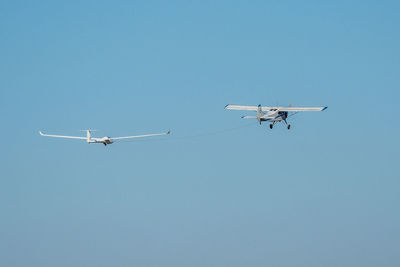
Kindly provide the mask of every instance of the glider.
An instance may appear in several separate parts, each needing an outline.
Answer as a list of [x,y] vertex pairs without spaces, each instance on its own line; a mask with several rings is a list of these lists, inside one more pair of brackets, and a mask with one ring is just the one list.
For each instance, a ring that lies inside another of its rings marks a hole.
[[101,138],[96,138],[91,136],[91,133],[95,130],[84,130],[82,131],[86,131],[86,137],[70,136],[55,135],[45,134],[43,132],[39,131],[40,135],[43,136],[60,138],[77,139],[86,140],[87,143],[101,143],[105,145],[105,146],[114,143],[114,141],[118,140],[135,138],[139,138],[155,136],[167,135],[170,134],[170,129],[169,131],[164,133],[150,134],[132,136],[118,137],[110,137],[106,136]]
[[[261,122],[270,122],[270,129],[272,129],[276,122],[282,122],[282,120],[286,124],[288,129],[290,129],[291,125],[287,123],[286,119],[290,116],[295,114],[299,112],[312,111],[324,111],[329,107],[292,107],[292,104],[288,107],[273,107],[265,106],[257,105],[259,106],[239,105],[232,105],[230,104],[225,106],[225,109],[230,110],[256,111],[258,115],[254,116],[242,116],[242,118],[247,119],[257,119],[257,120],[261,126]],[[290,111],[293,114],[289,114]]]

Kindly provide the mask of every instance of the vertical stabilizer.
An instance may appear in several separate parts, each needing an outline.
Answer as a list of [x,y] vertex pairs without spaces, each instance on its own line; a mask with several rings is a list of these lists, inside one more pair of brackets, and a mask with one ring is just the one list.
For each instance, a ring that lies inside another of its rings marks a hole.
[[97,130],[87,129],[86,130],[82,130],[80,131],[86,132],[86,139],[89,144],[92,140],[91,138],[92,138],[91,134],[94,130],[95,131]]
[[261,125],[261,118],[265,115],[263,111],[262,110],[260,103],[257,108],[257,119],[260,125]]
[[91,138],[91,131],[90,130],[86,130],[87,134],[87,141],[89,142]]

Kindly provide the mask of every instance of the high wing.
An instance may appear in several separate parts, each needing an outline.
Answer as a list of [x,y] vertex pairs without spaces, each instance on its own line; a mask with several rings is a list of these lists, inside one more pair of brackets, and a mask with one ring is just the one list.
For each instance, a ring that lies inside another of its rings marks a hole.
[[325,106],[327,107],[278,107],[276,108],[280,111],[295,112],[312,111],[323,111],[327,109],[329,107]]
[[[313,111],[323,111],[329,107],[275,107],[261,106],[261,110],[265,112],[266,111],[275,111],[275,110],[291,112]],[[232,110],[239,110],[256,111],[258,110],[258,106],[240,105],[234,105],[228,104],[230,105],[225,106],[225,109]]]
[[77,139],[87,140],[87,137],[82,137],[72,136],[68,136],[54,135],[44,134],[43,132],[39,131],[40,135],[42,136],[53,137],[62,138]]
[[241,110],[256,111],[258,110],[258,106],[253,106],[239,105],[235,105],[229,104],[225,106],[225,109],[232,110]]
[[110,140],[119,140],[123,139],[138,138],[148,137],[155,136],[167,135],[170,134],[171,131],[169,130],[168,132],[164,133],[152,134],[140,135],[134,136],[118,137],[110,138]]

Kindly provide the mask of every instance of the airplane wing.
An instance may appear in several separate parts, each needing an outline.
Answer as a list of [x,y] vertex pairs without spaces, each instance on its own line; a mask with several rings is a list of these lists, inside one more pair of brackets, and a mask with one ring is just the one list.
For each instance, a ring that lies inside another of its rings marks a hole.
[[[225,106],[225,109],[230,110],[243,110],[252,111],[256,111],[258,110],[258,106],[241,105],[233,105],[229,104]],[[269,108],[267,107],[261,107],[264,108]]]
[[280,111],[295,112],[312,111],[323,111],[327,109],[329,107],[325,106],[327,107],[278,107],[279,112]]
[[77,139],[87,140],[87,137],[83,137],[71,136],[66,136],[56,135],[52,135],[44,134],[43,132],[39,131],[40,135],[42,136],[53,137],[62,138]]
[[169,130],[168,132],[164,133],[152,134],[140,135],[134,136],[118,137],[110,138],[110,140],[119,140],[124,139],[139,138],[155,136],[167,135],[170,134],[171,131]]
[[[275,110],[293,112],[312,111],[323,111],[327,109],[329,107],[275,107],[261,106],[261,110],[264,111],[268,111]],[[258,110],[258,106],[234,105],[228,104],[230,105],[225,106],[225,109],[232,110],[239,110],[256,111]]]

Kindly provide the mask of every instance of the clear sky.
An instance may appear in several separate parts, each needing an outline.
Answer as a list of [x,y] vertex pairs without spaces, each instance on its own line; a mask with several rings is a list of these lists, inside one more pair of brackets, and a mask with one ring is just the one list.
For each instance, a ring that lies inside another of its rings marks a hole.
[[[0,181],[0,266],[174,266],[400,266],[400,200],[399,149],[400,5],[397,1],[0,1],[0,120],[1,124]],[[229,104],[329,106],[326,112],[304,113],[291,117],[291,131],[278,124],[271,132],[268,125],[240,119],[246,112],[223,110]],[[110,145],[90,145],[80,141],[45,138],[38,135],[39,130],[57,134],[80,135],[79,129],[97,128],[96,136],[120,136],[172,130],[172,136]]]

